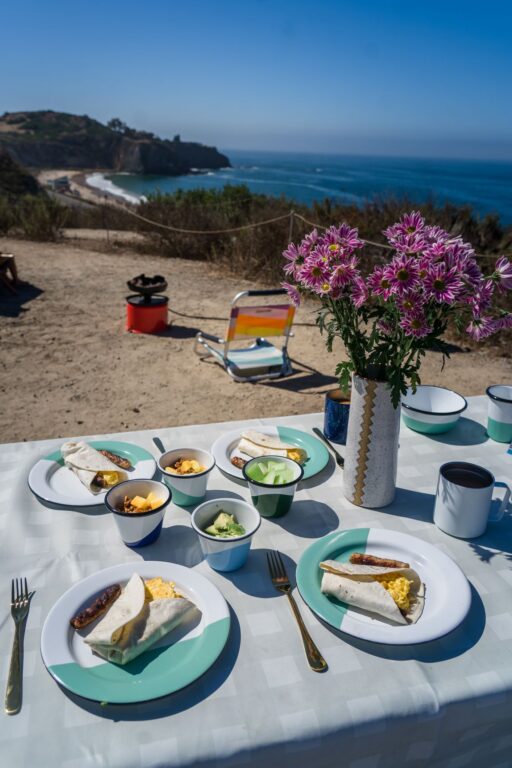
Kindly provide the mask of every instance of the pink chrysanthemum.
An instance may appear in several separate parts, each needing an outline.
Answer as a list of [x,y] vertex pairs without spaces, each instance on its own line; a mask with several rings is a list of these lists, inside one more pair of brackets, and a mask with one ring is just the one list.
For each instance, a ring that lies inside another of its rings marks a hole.
[[389,321],[382,319],[377,322],[377,326],[380,332],[385,335],[388,336],[392,334],[393,330],[393,328]]
[[512,290],[512,264],[504,255],[497,260],[495,268],[495,277],[497,285],[500,290]]
[[356,261],[354,257],[341,262],[333,268],[331,279],[331,284],[334,289],[343,288],[354,280],[357,274]]
[[381,296],[385,301],[395,292],[390,281],[384,273],[386,267],[377,266],[370,275],[367,280],[367,285],[370,292],[376,296]]
[[293,304],[297,307],[299,307],[301,301],[301,297],[297,287],[287,282],[282,282],[281,285],[287,292],[288,295]]
[[425,221],[421,214],[415,210],[410,213],[404,214],[400,220],[400,221],[385,230],[384,233],[388,238],[398,235],[407,235],[414,234],[423,230],[425,226]]
[[479,317],[490,308],[494,291],[494,283],[490,280],[481,279],[478,287],[465,298],[464,302],[469,304],[472,309],[474,317]]
[[418,285],[418,274],[419,276],[418,262],[416,258],[403,254],[398,254],[384,270],[383,275],[387,279],[398,294],[400,295],[413,289]]
[[304,287],[316,292],[319,287],[329,282],[330,274],[325,258],[320,254],[314,252],[305,259],[304,263],[297,273],[298,280]]
[[397,305],[400,311],[405,314],[412,312],[423,307],[425,303],[425,296],[423,292],[417,290],[404,293],[396,298]]
[[309,233],[305,236],[301,243],[301,247],[305,253],[309,253],[314,248],[317,243],[319,239],[319,235],[316,228]]
[[453,304],[459,297],[464,287],[464,284],[456,268],[448,269],[443,262],[432,264],[428,269],[427,274],[423,282],[424,288],[428,298],[432,298],[439,303]]
[[421,310],[415,310],[404,315],[399,322],[399,326],[404,330],[407,336],[412,336],[416,338],[422,338],[428,335],[432,330],[431,326],[427,323],[425,316]]
[[364,280],[361,276],[356,276],[353,283],[351,293],[353,302],[356,308],[360,309],[359,308],[364,305],[368,298],[368,289],[366,284]]
[[443,242],[449,239],[448,233],[440,227],[436,225],[426,225],[423,229],[423,235],[427,241],[431,244],[438,242]]
[[350,254],[356,249],[364,247],[364,242],[359,238],[357,228],[352,228],[344,223],[338,227],[332,226],[325,232],[321,239],[324,244],[331,245],[338,245],[345,253]]
[[286,263],[283,268],[285,274],[296,279],[298,278],[298,273],[304,262],[305,253],[300,245],[298,249],[293,243],[290,243],[287,249],[282,253]]
[[414,211],[409,214],[405,214],[399,222],[383,231],[391,245],[401,252],[406,253],[416,253],[424,249],[428,243],[424,235],[425,222],[420,213]]
[[467,326],[466,331],[476,342],[484,339],[493,334],[497,329],[498,331],[497,323],[494,319],[488,316],[474,317]]
[[512,328],[512,313],[504,315],[495,320],[495,325],[497,330],[503,330]]

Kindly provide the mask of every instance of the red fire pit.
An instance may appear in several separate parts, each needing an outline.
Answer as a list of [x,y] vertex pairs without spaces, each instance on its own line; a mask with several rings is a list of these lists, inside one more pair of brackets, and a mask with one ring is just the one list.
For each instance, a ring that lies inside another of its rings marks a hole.
[[129,332],[150,334],[161,332],[167,328],[168,298],[162,295],[158,295],[158,292],[167,289],[167,281],[161,276],[148,277],[142,274],[127,282],[127,286],[137,294],[126,297],[127,307],[127,320],[126,327]]

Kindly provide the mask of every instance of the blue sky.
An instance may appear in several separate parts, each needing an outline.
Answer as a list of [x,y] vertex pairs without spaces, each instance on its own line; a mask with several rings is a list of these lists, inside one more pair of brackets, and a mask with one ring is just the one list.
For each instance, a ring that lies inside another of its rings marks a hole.
[[496,158],[512,158],[512,47],[510,43],[512,3],[489,1],[400,2],[392,0],[209,0],[82,1],[20,0],[3,11],[2,59],[4,63],[0,87],[0,111],[48,108],[93,116],[104,122],[115,115],[135,127],[233,149],[267,149],[318,152]]

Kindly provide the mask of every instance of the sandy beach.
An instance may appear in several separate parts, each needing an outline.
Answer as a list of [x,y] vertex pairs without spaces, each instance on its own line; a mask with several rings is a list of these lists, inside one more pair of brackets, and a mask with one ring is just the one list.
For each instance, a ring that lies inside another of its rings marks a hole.
[[[313,305],[304,305],[298,312],[289,351],[294,362],[294,374],[289,378],[257,384],[235,384],[216,363],[201,360],[192,352],[197,329],[223,335],[230,301],[236,292],[255,285],[227,276],[207,264],[134,253],[128,233],[111,234],[108,244],[103,232],[67,231],[65,243],[51,244],[0,238],[0,250],[15,253],[21,278],[27,282],[17,297],[10,297],[0,286],[0,394],[5,405],[0,414],[1,441],[6,442],[179,425],[322,411],[325,391],[335,386],[334,369],[344,350],[327,353],[314,322]],[[512,361],[489,347],[475,351],[455,351],[442,371],[440,355],[429,353],[422,369],[422,382],[447,386],[465,395],[482,394],[488,384],[511,380]],[[126,279],[142,272],[167,276],[171,326],[158,337],[125,332]]]
[[[90,185],[87,180],[92,176],[100,176],[106,174],[112,173],[111,169],[100,170],[96,169],[87,171],[79,170],[57,169],[39,171],[35,174],[40,184],[46,189],[48,182],[64,176],[68,178],[71,192],[78,198],[86,202],[97,203],[104,202],[107,197],[110,205],[115,204],[125,207],[127,200],[118,194],[112,194],[108,188],[103,189]],[[59,198],[60,193],[56,193]]]

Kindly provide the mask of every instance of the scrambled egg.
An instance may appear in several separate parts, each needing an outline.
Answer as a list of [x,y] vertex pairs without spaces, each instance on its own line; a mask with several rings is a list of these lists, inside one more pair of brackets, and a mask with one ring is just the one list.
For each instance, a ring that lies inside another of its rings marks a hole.
[[164,469],[167,471],[176,474],[184,475],[187,474],[193,474],[197,473],[202,472],[207,468],[200,464],[197,460],[191,459],[181,459],[176,462],[173,466],[169,466]]
[[291,449],[290,448],[287,452],[287,457],[290,459],[295,461],[299,463],[302,463],[304,459],[303,458],[303,454],[299,451]]
[[145,590],[145,598],[147,603],[153,600],[179,598],[184,597],[174,589],[175,585],[173,582],[166,582],[160,577],[144,580]]
[[395,576],[392,574],[385,574],[387,575],[377,576],[376,579],[389,593],[401,611],[405,612],[409,610],[410,604],[410,590],[413,582],[404,576]]
[[101,471],[100,473],[103,477],[106,483],[109,487],[117,484],[120,480],[118,472],[114,471]]
[[131,499],[125,498],[125,511],[132,512],[146,512],[157,508],[162,504],[162,500],[158,498],[154,492],[150,492],[146,498],[140,496],[136,496]]

